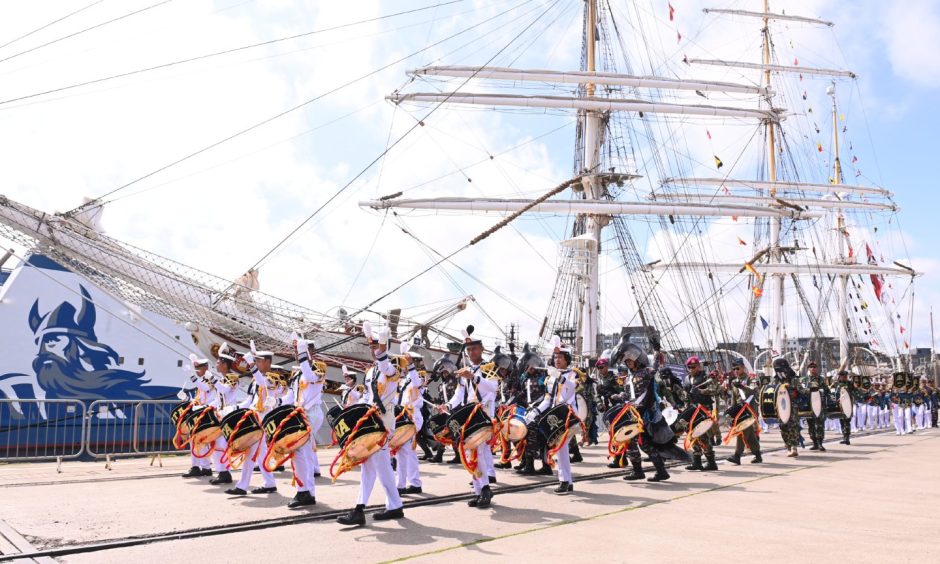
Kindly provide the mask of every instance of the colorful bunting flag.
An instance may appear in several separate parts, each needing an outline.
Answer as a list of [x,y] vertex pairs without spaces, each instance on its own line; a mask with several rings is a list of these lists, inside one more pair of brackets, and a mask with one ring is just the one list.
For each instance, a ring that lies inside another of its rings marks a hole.
[[721,159],[716,155],[714,155],[714,158],[716,166],[719,169],[723,167],[723,163]]
[[759,316],[762,327],[765,331],[768,328],[769,324],[762,316]]
[[669,18],[670,21],[674,21],[675,8],[670,4],[672,3],[667,3],[668,8]]

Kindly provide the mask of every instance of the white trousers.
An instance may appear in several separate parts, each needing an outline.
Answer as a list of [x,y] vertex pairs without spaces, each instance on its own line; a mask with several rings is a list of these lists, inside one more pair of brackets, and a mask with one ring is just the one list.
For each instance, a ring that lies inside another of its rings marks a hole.
[[[250,486],[253,471],[256,465],[260,467],[263,480],[263,487],[276,487],[276,482],[272,473],[264,469],[263,464],[264,459],[268,451],[267,441],[263,439],[251,448],[246,456],[237,485],[238,488],[247,491]],[[252,460],[257,452],[257,463]]]
[[925,403],[920,405],[915,405],[912,409],[914,417],[914,428],[918,430],[925,429],[930,426],[930,411]]
[[560,483],[572,483],[572,475],[569,451],[569,441],[567,438],[556,454],[558,476]]
[[320,404],[306,414],[311,427],[311,437],[307,444],[303,448],[310,451],[310,458],[311,466],[310,471],[311,481],[314,477],[314,474],[319,474],[321,470],[316,445],[316,437],[319,430],[322,426],[324,419],[324,414]]
[[196,467],[201,469],[205,469],[210,468],[210,460],[208,457],[204,458],[199,458],[191,453],[190,456],[191,462],[191,466]]
[[879,427],[884,429],[885,428],[889,428],[890,413],[887,407],[881,407],[880,410],[880,423]]
[[394,473],[391,467],[389,448],[385,446],[369,457],[361,466],[360,490],[357,503],[361,505],[367,505],[377,477],[386,495],[386,510],[392,510],[402,507],[402,501],[397,490]]
[[904,428],[904,433],[911,433],[913,429],[912,428],[912,410],[910,406],[908,406],[902,409],[902,416]]
[[903,411],[898,404],[891,404],[891,412],[895,429],[897,434],[904,434],[903,417]]
[[306,445],[294,451],[291,463],[297,480],[296,487],[297,492],[301,492],[308,491],[315,497],[315,483],[312,463],[314,455],[313,450]]
[[[420,476],[419,461],[413,446],[413,441],[409,441],[399,449],[395,456],[397,463],[396,469],[397,479],[397,488],[403,488],[411,486],[418,487],[422,487],[422,482]],[[420,430],[423,424],[423,420],[419,411],[414,417],[415,428]]]

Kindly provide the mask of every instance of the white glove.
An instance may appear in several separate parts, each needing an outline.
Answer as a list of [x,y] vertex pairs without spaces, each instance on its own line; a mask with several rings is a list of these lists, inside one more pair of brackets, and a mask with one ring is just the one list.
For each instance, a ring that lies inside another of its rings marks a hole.
[[553,335],[550,341],[550,346],[553,351],[560,348],[561,342],[561,338],[557,335]]
[[387,345],[389,340],[390,329],[387,325],[383,325],[378,331],[378,343],[381,345]]
[[254,339],[250,340],[250,350],[252,354],[257,354],[257,351],[254,340],[252,340]]
[[410,351],[411,347],[410,343],[406,341],[402,341],[400,345],[400,354],[402,355],[406,355]]
[[198,358],[196,354],[192,353],[189,354],[189,359],[190,359],[193,366],[195,366],[197,362]]
[[277,401],[275,398],[268,396],[263,403],[263,406],[267,409],[271,409],[275,407],[276,407]]
[[254,356],[251,352],[248,352],[243,355],[243,357],[245,361],[248,365],[254,365],[255,361],[255,357]]
[[535,421],[539,414],[537,409],[533,408],[526,413],[525,418],[525,419],[528,425],[529,424]]
[[218,352],[219,355],[223,354],[228,350],[228,346],[227,342],[223,342],[223,344],[219,347]]
[[299,334],[296,339],[296,350],[298,355],[306,353],[308,348],[308,342],[304,339],[299,337]]
[[362,330],[364,335],[369,343],[373,342],[373,336],[371,324],[367,321],[364,321],[362,325]]
[[188,399],[188,395],[182,390],[180,390],[177,394],[178,399],[183,400],[184,400]]

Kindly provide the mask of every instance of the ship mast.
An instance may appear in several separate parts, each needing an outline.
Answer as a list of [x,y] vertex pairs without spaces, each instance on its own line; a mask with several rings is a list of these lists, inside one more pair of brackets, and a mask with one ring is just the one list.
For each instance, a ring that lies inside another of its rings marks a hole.
[[[848,275],[840,275],[838,279],[839,325],[838,333],[839,343],[839,369],[847,369],[849,358],[848,311],[847,307],[848,295],[847,291],[848,281]],[[834,139],[834,169],[833,184],[842,184],[842,175],[839,146],[837,102],[834,81],[827,89],[827,94],[832,98],[832,123]],[[844,253],[845,237],[846,230],[843,210],[840,208],[837,213],[837,232],[840,263],[848,264],[851,262]]]
[[[588,259],[580,327],[580,352],[583,357],[594,356],[597,342],[599,310],[599,260],[601,233],[603,227],[609,223],[609,216],[588,214],[585,218],[586,249]],[[584,114],[584,173],[581,184],[583,188],[585,199],[598,200],[603,196],[604,186],[597,175],[600,157],[600,150],[603,143],[603,127],[602,114],[596,110],[586,110]],[[586,66],[584,70],[590,73],[596,72],[596,53],[597,5],[595,0],[587,0],[585,8],[587,12],[585,19]],[[595,94],[595,84],[589,81],[585,86],[584,91],[587,98],[593,98]]]
[[[784,274],[771,274],[772,302],[770,347],[774,354],[783,354],[783,341]],[[769,66],[771,62],[770,27],[770,11],[769,0],[764,0],[763,35],[763,42],[764,86],[767,90],[766,99],[769,107],[772,107],[771,72]],[[765,126],[767,131],[768,167],[768,179],[771,184],[770,193],[771,198],[776,198],[776,185],[777,177],[775,129],[773,121],[767,119]],[[781,263],[780,237],[782,225],[782,218],[771,218],[769,263]],[[768,363],[772,361],[769,354]]]

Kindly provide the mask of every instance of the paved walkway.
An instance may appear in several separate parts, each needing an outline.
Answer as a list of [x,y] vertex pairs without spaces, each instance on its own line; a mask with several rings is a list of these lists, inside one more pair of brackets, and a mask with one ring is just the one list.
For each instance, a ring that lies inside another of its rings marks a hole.
[[[406,519],[347,529],[329,520],[190,539],[170,541],[60,557],[63,562],[156,562],[197,557],[202,562],[274,561],[298,557],[310,562],[338,558],[372,562],[405,559],[454,562],[490,560],[530,562],[541,557],[550,562],[587,560],[669,562],[713,562],[723,559],[799,562],[832,559],[856,562],[940,562],[940,544],[936,540],[940,499],[940,433],[936,429],[911,435],[880,434],[857,438],[851,446],[828,443],[829,452],[818,454],[803,450],[796,460],[776,453],[765,456],[765,465],[723,465],[716,473],[673,472],[673,479],[662,484],[628,483],[617,477],[578,481],[574,494],[558,498],[548,487],[497,495],[493,509],[475,510],[458,501],[406,509]],[[164,468],[151,468],[145,460],[119,460],[109,472],[99,463],[67,463],[58,475],[53,464],[0,465],[0,531],[19,535],[36,550],[304,514],[307,510],[292,512],[284,507],[290,496],[289,473],[281,476],[278,494],[232,499],[204,481],[180,479],[187,461],[181,457],[166,459]],[[426,493],[411,499],[467,493],[468,476],[459,466],[422,465]],[[358,472],[353,471],[331,486],[327,480],[318,481],[316,513],[351,507],[357,494]],[[601,447],[586,450],[586,463],[573,466],[577,478],[608,473]],[[539,482],[500,470],[500,487]],[[779,445],[779,433],[764,434],[767,449]],[[382,503],[382,491],[377,485],[371,502]]]

